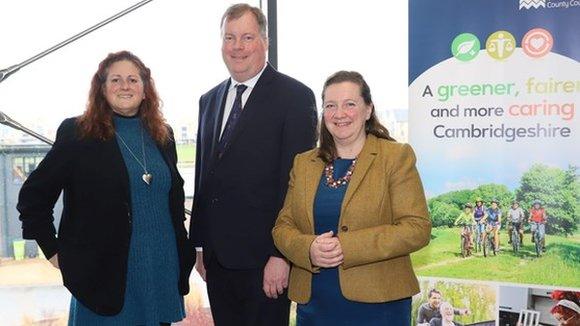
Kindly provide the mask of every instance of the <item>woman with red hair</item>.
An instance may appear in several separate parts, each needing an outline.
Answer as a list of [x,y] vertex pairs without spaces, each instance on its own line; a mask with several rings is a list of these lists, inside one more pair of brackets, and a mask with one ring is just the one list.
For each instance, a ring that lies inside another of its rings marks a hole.
[[559,325],[566,326],[580,326],[580,292],[566,291],[557,291],[552,292],[552,298],[557,301],[556,305],[552,308],[550,312],[559,323]]
[[[177,157],[175,144],[171,130],[165,123],[160,108],[160,103],[149,70],[138,57],[127,51],[110,54],[102,61],[92,79],[87,108],[82,116],[64,120],[58,130],[55,143],[38,167],[24,183],[20,192],[18,205],[24,238],[34,239],[52,264],[61,271],[64,284],[72,295],[68,325],[165,325],[182,320],[185,316],[183,297],[189,291],[188,280],[195,256],[187,243],[187,235],[184,226],[184,202],[183,181],[176,167]],[[63,191],[63,210],[57,238],[52,208]]]

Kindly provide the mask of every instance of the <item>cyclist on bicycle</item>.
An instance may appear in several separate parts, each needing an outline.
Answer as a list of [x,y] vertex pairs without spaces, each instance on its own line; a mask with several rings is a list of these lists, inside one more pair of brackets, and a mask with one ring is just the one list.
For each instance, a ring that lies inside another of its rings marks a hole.
[[538,200],[534,200],[532,204],[532,208],[530,210],[530,216],[528,222],[531,222],[532,242],[535,242],[535,232],[539,232],[540,237],[542,240],[542,251],[545,251],[545,227],[547,216],[546,210],[542,206],[541,202]]
[[509,223],[508,228],[509,242],[511,245],[512,240],[511,236],[513,228],[517,228],[516,229],[519,235],[520,240],[520,244],[523,245],[523,223],[525,219],[525,215],[523,209],[519,206],[519,202],[514,200],[510,209],[508,213],[508,221]]
[[476,203],[476,205],[473,211],[473,217],[476,224],[476,228],[478,229],[479,234],[483,234],[485,229],[485,223],[484,223],[486,215],[486,208],[485,208],[483,200],[481,198],[477,198]]
[[461,236],[465,236],[467,240],[468,245],[466,249],[467,249],[469,255],[472,247],[472,242],[471,237],[472,231],[472,227],[475,223],[473,216],[473,205],[470,203],[466,203],[464,206],[464,210],[455,221],[453,225],[457,225],[461,226]]
[[[491,233],[493,231],[494,239],[494,250],[495,252],[499,251],[499,227],[501,223],[501,218],[502,212],[498,206],[499,202],[494,198],[491,202],[491,207],[487,209],[486,220],[487,227]],[[486,237],[487,231],[484,235],[484,242],[485,244]]]

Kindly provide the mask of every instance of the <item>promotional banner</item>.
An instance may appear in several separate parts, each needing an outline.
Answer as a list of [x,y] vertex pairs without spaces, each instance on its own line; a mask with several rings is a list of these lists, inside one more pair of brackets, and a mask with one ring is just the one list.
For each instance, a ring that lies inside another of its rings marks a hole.
[[[417,154],[418,166],[427,195],[433,224],[432,239],[429,247],[413,255],[414,266],[419,276],[477,281],[483,284],[517,284],[528,290],[532,286],[580,289],[580,262],[579,203],[580,125],[576,110],[580,102],[580,0],[470,0],[410,0],[409,139]],[[556,324],[552,318],[545,322]]]

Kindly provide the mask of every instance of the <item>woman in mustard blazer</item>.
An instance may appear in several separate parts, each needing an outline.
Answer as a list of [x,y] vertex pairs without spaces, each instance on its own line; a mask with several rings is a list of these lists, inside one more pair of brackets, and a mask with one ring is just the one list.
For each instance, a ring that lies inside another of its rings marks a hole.
[[296,156],[291,174],[287,196],[273,231],[275,245],[292,263],[289,284],[289,298],[298,303],[297,325],[410,325],[411,296],[419,292],[418,282],[413,271],[409,254],[427,245],[430,238],[431,225],[423,189],[415,164],[415,157],[410,145],[396,143],[376,117],[369,88],[360,73],[341,71],[327,78],[323,91],[323,111],[320,147]]

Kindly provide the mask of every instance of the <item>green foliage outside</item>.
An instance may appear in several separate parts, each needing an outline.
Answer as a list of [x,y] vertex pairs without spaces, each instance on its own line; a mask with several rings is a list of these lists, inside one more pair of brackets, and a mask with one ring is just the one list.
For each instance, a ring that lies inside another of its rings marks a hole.
[[530,168],[521,178],[521,186],[515,191],[516,199],[521,202],[525,203],[527,208],[536,199],[540,200],[546,208],[549,216],[546,232],[553,234],[571,234],[578,230],[578,225],[580,222],[580,180],[578,179],[576,167],[570,167],[566,170],[537,164]]
[[501,208],[507,207],[509,208],[515,196],[506,186],[497,184],[484,184],[473,190],[462,190],[449,192],[430,199],[428,201],[428,206],[430,211],[432,222],[434,227],[445,226],[452,227],[454,222],[461,212],[465,203],[471,203],[474,205],[477,199],[480,198],[486,203],[490,202],[494,199],[498,200]]
[[177,145],[177,151],[178,159],[179,163],[194,163],[195,161],[195,144],[181,144]]
[[580,287],[580,279],[577,274],[580,269],[580,233],[568,236],[546,235],[546,243],[547,251],[540,258],[536,257],[530,233],[525,232],[523,246],[518,254],[514,254],[508,242],[508,235],[505,229],[500,230],[500,246],[502,250],[496,256],[484,257],[480,251],[467,258],[462,258],[460,254],[460,228],[452,228],[442,227],[433,229],[431,242],[429,246],[411,255],[416,274],[423,276],[441,277],[476,280],[488,280],[529,284],[535,284],[576,287]]
[[527,214],[534,200],[540,200],[545,208],[549,217],[546,230],[547,234],[571,235],[577,231],[580,220],[580,181],[577,176],[577,167],[570,167],[566,170],[539,164],[535,164],[522,175],[519,188],[512,192],[505,185],[493,184],[482,185],[472,190],[469,189],[449,192],[432,198],[427,201],[434,227],[446,226],[451,228],[455,220],[459,215],[464,204],[468,202],[474,204],[477,198],[481,198],[488,205],[494,199],[498,200],[503,213],[502,225],[505,229],[507,224],[506,214],[510,207],[513,200],[518,200],[521,206]]
[[428,296],[429,290],[434,288],[442,293],[442,301],[447,301],[455,308],[466,308],[470,310],[471,314],[463,316],[455,316],[454,321],[464,324],[470,324],[478,322],[489,321],[495,320],[496,291],[493,287],[488,285],[474,284],[457,283],[438,280],[424,280],[420,282],[421,293],[413,297],[412,312],[412,325],[416,325],[416,320],[418,316],[418,309],[420,305],[428,301]]

